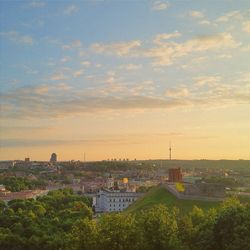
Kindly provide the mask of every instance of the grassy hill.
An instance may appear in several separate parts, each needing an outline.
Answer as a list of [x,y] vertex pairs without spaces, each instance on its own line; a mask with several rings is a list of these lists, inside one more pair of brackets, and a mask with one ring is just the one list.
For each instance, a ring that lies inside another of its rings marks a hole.
[[166,205],[171,208],[175,206],[175,207],[179,208],[181,212],[186,213],[192,210],[193,206],[195,205],[205,210],[218,206],[221,202],[210,202],[202,201],[182,200],[178,199],[163,187],[159,186],[155,187],[153,187],[150,191],[140,198],[134,203],[125,210],[125,213],[136,213],[140,211],[151,207],[158,204],[162,204]]

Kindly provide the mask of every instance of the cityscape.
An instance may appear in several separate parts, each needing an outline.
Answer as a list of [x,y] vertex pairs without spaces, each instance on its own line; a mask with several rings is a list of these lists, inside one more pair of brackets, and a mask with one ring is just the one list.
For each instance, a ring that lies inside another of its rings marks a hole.
[[250,2],[245,0],[194,1],[154,0],[131,1],[127,0],[63,0],[59,1],[41,0],[1,0],[0,5],[0,217],[0,250],[250,250],[250,71]]

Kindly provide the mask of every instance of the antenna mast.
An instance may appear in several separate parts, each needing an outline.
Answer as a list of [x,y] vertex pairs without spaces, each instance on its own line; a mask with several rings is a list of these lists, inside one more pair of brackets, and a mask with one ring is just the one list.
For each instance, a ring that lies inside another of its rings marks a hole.
[[169,147],[169,160],[171,160],[171,153],[172,149],[171,146],[171,142],[170,140]]

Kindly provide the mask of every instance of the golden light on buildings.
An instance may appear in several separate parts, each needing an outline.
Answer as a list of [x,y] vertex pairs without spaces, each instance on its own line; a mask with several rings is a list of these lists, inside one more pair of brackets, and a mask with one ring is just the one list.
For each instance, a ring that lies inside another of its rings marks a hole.
[[126,184],[128,183],[128,178],[123,178],[123,183]]

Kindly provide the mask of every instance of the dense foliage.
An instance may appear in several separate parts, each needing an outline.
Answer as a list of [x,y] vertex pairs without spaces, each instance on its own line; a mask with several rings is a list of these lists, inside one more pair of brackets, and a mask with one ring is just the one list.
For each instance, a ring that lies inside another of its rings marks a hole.
[[27,250],[32,249],[44,249],[48,250],[53,249],[65,249],[68,244],[69,237],[68,236],[72,228],[76,221],[82,218],[92,219],[92,211],[90,208],[90,200],[85,197],[73,194],[72,190],[68,189],[52,191],[45,196],[37,198],[37,200],[30,199],[26,200],[13,200],[9,202],[7,207],[3,202],[0,202],[0,249],[8,250],[9,249],[23,249]]
[[1,177],[0,180],[0,184],[2,184],[4,185],[6,189],[12,192],[18,192],[24,190],[42,189],[46,187],[46,182],[42,180],[30,180],[26,178],[18,177]]
[[227,200],[219,207],[206,212],[200,208],[194,207],[190,213],[186,214],[181,213],[178,209],[172,208],[170,209],[163,205],[158,205],[135,215],[123,213],[106,214],[97,219],[93,219],[89,199],[82,196],[74,195],[70,189],[56,191],[50,192],[47,196],[41,197],[36,200],[12,200],[7,206],[2,202],[0,202],[0,249],[32,249],[99,250],[138,250],[142,249],[147,250],[166,250],[170,249],[187,250],[235,250],[239,249],[250,250],[250,208],[249,204],[241,204],[237,199],[231,199]]

